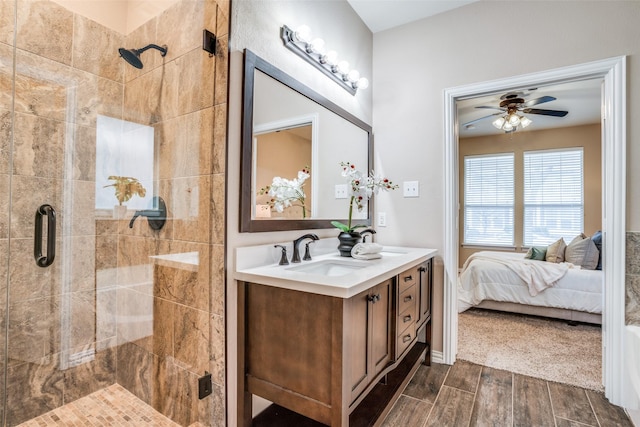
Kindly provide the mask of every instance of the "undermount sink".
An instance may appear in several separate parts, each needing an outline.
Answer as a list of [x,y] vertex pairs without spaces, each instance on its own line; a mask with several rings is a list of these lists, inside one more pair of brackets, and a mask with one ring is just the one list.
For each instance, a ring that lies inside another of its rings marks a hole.
[[365,265],[351,263],[346,261],[327,260],[286,268],[290,271],[301,272],[309,274],[316,274],[328,276],[340,276],[352,273],[365,267]]

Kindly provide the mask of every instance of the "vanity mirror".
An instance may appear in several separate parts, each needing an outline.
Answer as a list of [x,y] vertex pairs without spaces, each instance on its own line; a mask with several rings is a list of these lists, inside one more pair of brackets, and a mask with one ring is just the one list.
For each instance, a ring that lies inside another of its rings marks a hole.
[[[240,232],[282,231],[286,230],[332,228],[331,220],[346,221],[349,204],[346,194],[338,194],[347,181],[341,176],[340,162],[350,162],[365,170],[371,170],[373,146],[370,126],[259,57],[245,49],[243,100],[240,223]],[[274,206],[273,198],[268,194],[269,186],[283,184],[277,177],[287,180],[289,207]],[[370,203],[366,209],[353,217],[363,224],[371,225],[372,208]]]

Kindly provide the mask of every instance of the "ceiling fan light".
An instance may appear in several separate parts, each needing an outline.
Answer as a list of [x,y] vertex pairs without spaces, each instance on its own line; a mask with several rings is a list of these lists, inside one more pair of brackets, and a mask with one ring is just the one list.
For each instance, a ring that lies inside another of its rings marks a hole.
[[498,129],[502,129],[503,125],[505,124],[505,120],[503,117],[499,117],[499,118],[492,122],[492,125]]
[[516,114],[511,114],[509,117],[508,121],[511,126],[516,127],[520,124],[520,117]]
[[533,121],[528,118],[523,116],[520,120],[520,125],[523,127],[521,128],[525,128],[531,124],[532,122]]
[[509,132],[513,130],[514,128],[515,127],[508,122],[505,122],[503,127],[502,128],[505,132]]

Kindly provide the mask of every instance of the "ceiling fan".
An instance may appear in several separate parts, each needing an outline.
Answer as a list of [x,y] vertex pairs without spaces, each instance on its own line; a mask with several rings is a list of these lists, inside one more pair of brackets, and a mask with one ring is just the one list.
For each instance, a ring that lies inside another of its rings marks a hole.
[[474,108],[500,110],[497,112],[465,123],[461,126],[467,127],[472,124],[495,116],[500,116],[492,122],[493,126],[508,133],[513,132],[519,127],[524,128],[531,124],[532,120],[521,114],[534,114],[558,117],[565,117],[568,113],[568,111],[533,108],[533,106],[556,100],[556,98],[551,96],[545,96],[527,101],[525,101],[523,93],[511,92],[501,96],[499,107],[491,106],[477,106]]

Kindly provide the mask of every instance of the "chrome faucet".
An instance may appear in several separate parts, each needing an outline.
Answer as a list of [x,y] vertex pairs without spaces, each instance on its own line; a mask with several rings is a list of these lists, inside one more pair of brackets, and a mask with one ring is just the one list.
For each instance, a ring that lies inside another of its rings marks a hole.
[[366,235],[364,234],[370,234],[373,242],[373,234],[376,234],[376,231],[373,229],[369,228],[359,233],[362,235],[363,243],[366,243]]
[[[293,253],[291,261],[293,263],[297,263],[301,262],[300,257],[299,249],[299,245],[302,241],[306,239],[319,240],[319,238],[316,234],[310,233],[302,236],[298,238],[293,241]],[[306,255],[305,257],[305,261],[307,259]],[[311,258],[309,254],[309,259]]]

